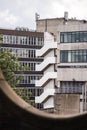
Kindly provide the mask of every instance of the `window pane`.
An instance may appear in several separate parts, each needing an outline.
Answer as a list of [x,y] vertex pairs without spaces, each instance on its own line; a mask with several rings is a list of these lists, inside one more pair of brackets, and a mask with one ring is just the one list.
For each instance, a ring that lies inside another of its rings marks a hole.
[[79,32],[76,32],[76,36],[75,39],[76,37],[75,41],[78,42],[79,42],[80,37]]
[[68,62],[71,62],[71,51],[68,51]]
[[83,41],[86,42],[87,40],[87,32],[84,32],[84,34]]
[[83,32],[80,32],[80,42],[83,42],[84,41],[84,37]]
[[63,43],[64,41],[64,34],[62,33],[60,33],[60,42]]
[[67,38],[67,42],[70,42],[71,44],[71,33],[68,33]]
[[68,42],[67,37],[67,33],[64,33],[64,42]]

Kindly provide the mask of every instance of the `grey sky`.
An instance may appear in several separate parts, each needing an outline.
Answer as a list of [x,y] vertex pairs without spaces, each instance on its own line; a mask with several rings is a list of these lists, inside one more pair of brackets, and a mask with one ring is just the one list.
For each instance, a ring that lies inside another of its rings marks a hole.
[[68,11],[69,13],[69,18],[74,17],[76,17],[78,19],[87,19],[87,0],[0,0],[0,28],[14,28],[18,26],[28,27],[30,29],[35,29],[35,14],[36,12],[41,15],[40,16],[41,19],[46,18],[50,18],[63,17],[64,15],[64,11]]

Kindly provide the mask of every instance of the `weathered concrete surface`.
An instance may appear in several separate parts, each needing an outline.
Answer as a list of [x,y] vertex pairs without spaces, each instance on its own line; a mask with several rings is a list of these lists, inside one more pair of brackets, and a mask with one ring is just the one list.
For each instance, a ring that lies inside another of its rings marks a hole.
[[87,128],[87,113],[85,113],[81,115],[77,114],[79,115],[67,116],[60,116],[52,114],[48,114],[44,112],[42,112],[34,108],[28,104],[23,101],[22,99],[17,96],[7,83],[2,75],[0,73],[0,130],[78,130],[76,129],[81,130],[81,129],[86,130]]
[[54,100],[55,108],[55,112],[59,115],[65,115],[72,114],[70,115],[75,114],[76,114],[80,112],[80,95],[78,94],[55,94]]

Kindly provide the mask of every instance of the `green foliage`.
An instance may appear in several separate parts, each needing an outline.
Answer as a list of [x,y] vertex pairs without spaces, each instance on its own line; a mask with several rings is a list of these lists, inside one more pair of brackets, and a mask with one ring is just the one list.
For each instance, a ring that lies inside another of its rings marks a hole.
[[4,75],[9,84],[13,87],[14,87],[18,84],[20,83],[20,79],[23,77],[19,76],[16,78],[15,77],[15,72],[17,71],[21,71],[21,76],[23,73],[23,71],[28,69],[28,67],[26,66],[20,66],[18,61],[17,57],[13,56],[9,51],[4,51],[0,50],[0,67],[3,72]]
[[1,33],[0,38],[0,42],[4,41],[3,40],[3,35]]
[[1,50],[0,51],[0,67],[3,72],[4,75],[9,84],[13,87],[15,87],[17,82],[17,80],[15,78],[15,67],[18,71],[19,68],[19,65],[16,57],[12,55],[9,51],[5,51],[5,52]]
[[17,84],[19,84],[22,77],[23,76],[17,76],[19,77],[15,78],[15,72],[17,71],[21,71],[21,75],[23,75],[23,71],[29,69],[27,66],[23,66],[23,67],[19,65],[19,63],[17,57],[13,56],[9,51],[2,51],[0,48],[0,68],[2,71],[7,81],[10,85],[12,88],[13,86],[13,88],[18,95],[22,97],[25,101],[31,104],[33,104],[33,102],[29,100],[30,94],[31,93],[27,94],[27,89],[25,88],[19,89],[15,86],[17,86]]
[[14,89],[16,93],[20,96],[21,96],[22,100],[23,99],[28,103],[34,106],[34,101],[30,101],[29,98],[29,97],[33,94],[28,91],[28,88],[25,87],[25,88]]

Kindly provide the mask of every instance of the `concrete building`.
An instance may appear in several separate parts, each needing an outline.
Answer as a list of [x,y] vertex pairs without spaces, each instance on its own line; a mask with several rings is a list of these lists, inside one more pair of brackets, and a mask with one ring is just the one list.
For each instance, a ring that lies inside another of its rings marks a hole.
[[56,77],[57,79],[57,72],[55,72],[55,67],[56,61],[55,54],[55,50],[57,47],[57,42],[54,41],[54,36],[52,36],[52,35],[48,33],[44,33],[44,46],[40,49],[36,51],[36,56],[44,57],[44,61],[40,64],[39,63],[36,67],[36,71],[44,71],[44,75],[43,76],[39,81],[37,79],[36,82],[36,87],[39,87],[44,89],[44,92],[39,96],[35,97],[35,102],[38,103],[43,103],[44,105],[44,109],[49,109],[49,108],[53,109],[54,107],[54,99],[53,95],[54,97],[55,87],[55,82],[54,84]]
[[[32,94],[30,98],[30,99],[34,101],[35,100],[35,96],[39,95],[43,92],[43,88],[35,88],[35,79],[38,79],[42,77],[43,72],[41,71],[36,71],[35,68],[36,64],[42,62],[43,60],[43,58],[36,58],[36,50],[41,48],[43,45],[44,41],[44,37],[43,33],[32,31],[30,31],[26,28],[17,28],[13,30],[5,29],[0,29],[0,35],[4,36],[3,37],[3,41],[0,44],[1,45],[1,49],[5,51],[7,50],[11,51],[11,53],[17,57],[18,57],[19,63],[22,66],[26,65],[29,66],[29,70],[23,72],[22,76],[22,80],[21,80],[19,85],[17,87],[18,89],[22,89],[22,88],[26,87],[28,92],[31,92]],[[43,108],[42,104],[36,104],[36,107],[40,109]],[[16,72],[16,76],[22,75],[21,74],[20,70],[19,72]]]
[[[46,19],[42,20],[39,20],[41,19],[36,20],[36,27],[37,31],[43,32],[45,31],[44,47],[37,51],[37,56],[42,56],[44,57],[44,61],[40,64],[37,66],[37,70],[41,68],[43,69],[44,73],[43,78],[38,81],[36,81],[36,86],[39,86],[44,88],[44,92],[39,96],[35,98],[36,102],[45,104],[44,105],[44,109],[49,109],[54,108],[55,110],[55,104],[57,104],[57,108],[60,107],[61,108],[57,110],[63,109],[67,109],[67,106],[64,106],[62,98],[63,98],[64,100],[65,96],[63,96],[68,94],[68,99],[72,97],[72,100],[75,96],[75,100],[73,102],[73,106],[76,106],[74,111],[74,107],[72,107],[71,106],[69,114],[73,112],[73,113],[77,113],[82,112],[87,110],[87,105],[86,101],[87,93],[87,21],[85,20],[78,20],[75,18],[68,19],[68,14],[66,11],[63,18]],[[55,95],[60,97],[60,94],[65,94],[60,98],[56,98],[56,103],[55,100]],[[61,100],[60,104],[59,105],[57,101]],[[67,101],[69,106],[70,102]],[[72,105],[72,101],[71,99],[71,103]],[[46,76],[47,78],[44,77]],[[72,94],[73,96],[70,95]],[[60,114],[62,113],[61,111]]]

